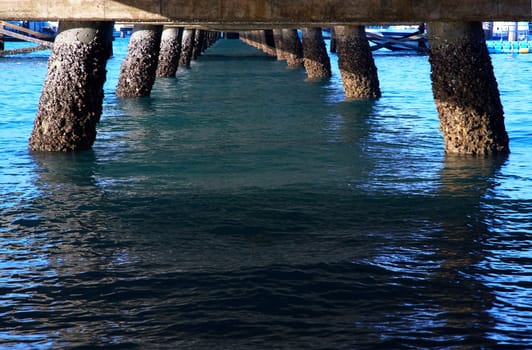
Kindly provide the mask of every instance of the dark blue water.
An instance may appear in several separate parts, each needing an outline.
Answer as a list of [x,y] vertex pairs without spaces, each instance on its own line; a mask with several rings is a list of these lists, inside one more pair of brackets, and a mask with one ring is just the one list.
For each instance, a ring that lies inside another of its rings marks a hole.
[[532,343],[532,140],[531,103],[532,55],[493,55],[493,61],[501,92],[512,151],[508,158],[491,160],[445,155],[430,85],[430,67],[426,56],[375,53],[384,97],[374,102],[345,102],[337,70],[328,82],[306,82],[303,70],[294,70],[237,41],[219,41],[188,69],[180,69],[177,79],[158,79],[151,98],[120,100],[113,96],[127,41],[117,40],[113,59],[109,62],[104,111],[93,150],[77,154],[32,154],[26,149],[47,66],[47,52],[0,59],[0,349],[114,348],[133,349],[266,349],[528,348]]

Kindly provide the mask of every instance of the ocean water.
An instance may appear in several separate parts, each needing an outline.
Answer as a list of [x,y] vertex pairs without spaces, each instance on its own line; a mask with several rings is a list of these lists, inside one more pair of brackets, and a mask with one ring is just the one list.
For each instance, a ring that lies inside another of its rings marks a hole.
[[422,55],[374,53],[384,97],[374,102],[345,101],[337,69],[329,81],[307,82],[303,70],[289,68],[238,41],[219,41],[187,69],[180,68],[176,79],[157,79],[151,98],[118,100],[114,95],[119,68],[127,50],[127,40],[115,40],[115,56],[109,61],[104,110],[93,150],[75,154],[29,153],[27,146],[47,66],[47,52],[0,58],[0,349],[394,349],[407,348],[454,349],[531,348],[532,342],[532,128],[531,109],[532,55],[492,55],[513,152],[504,159],[482,159],[445,155],[431,90],[428,58]]

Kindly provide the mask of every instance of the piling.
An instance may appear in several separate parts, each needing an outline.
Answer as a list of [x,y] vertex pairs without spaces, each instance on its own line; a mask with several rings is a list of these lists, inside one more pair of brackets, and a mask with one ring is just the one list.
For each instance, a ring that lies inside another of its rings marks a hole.
[[[250,35],[251,31],[240,31],[236,36],[238,36],[238,39],[246,43],[249,41],[250,41]],[[230,38],[230,33],[225,33],[225,38],[228,39]]]
[[253,37],[255,41],[258,45],[257,46],[260,50],[268,54],[269,48],[266,41],[266,32],[263,30],[257,30],[252,32],[253,33]]
[[274,38],[273,30],[269,29],[270,30],[264,30],[264,36],[265,52],[269,55],[275,57],[276,55],[275,39]]
[[106,63],[112,52],[112,43],[110,39],[112,35],[112,22],[62,22],[49,59],[47,73],[43,88],[33,129],[29,142],[29,148],[33,151],[61,151],[65,152],[91,149],[96,137],[96,126],[101,116],[104,93],[103,86],[106,79]]
[[265,41],[265,39],[263,31],[259,30],[253,30],[255,31],[251,31],[251,39],[253,46],[263,51],[264,51]]
[[348,99],[375,99],[381,96],[377,71],[368,41],[366,37],[364,26],[336,26],[335,30],[337,45],[338,62],[344,88],[345,94]]
[[185,28],[183,34],[182,39],[182,43],[180,59],[180,65],[186,67],[190,67],[193,54],[194,43],[195,31],[194,29],[189,29]]
[[192,50],[192,59],[195,60],[203,53],[206,48],[205,45],[205,31],[200,29],[196,29],[195,33]]
[[272,30],[255,30],[251,31],[242,32],[240,36],[241,40],[247,44],[256,48],[271,56],[275,56],[277,55],[275,47],[274,36]]
[[283,33],[282,29],[273,29],[274,40],[276,51],[277,60],[281,61],[286,60],[286,53],[283,47]]
[[203,37],[200,41],[200,54],[204,53],[204,52],[216,42],[218,38],[218,32],[214,31],[204,31]]
[[[242,31],[238,33],[238,39],[245,43],[249,45],[251,45],[251,40],[250,35],[251,37],[251,31]],[[225,36],[228,40],[230,37],[228,33],[226,33]]]
[[153,85],[155,81],[161,38],[162,26],[156,25],[139,25],[135,24],[130,40],[127,57],[122,64],[116,93],[117,97],[145,97],[150,96]]
[[285,52],[286,61],[289,68],[298,68],[303,66],[303,50],[301,41],[299,37],[296,29],[282,29],[282,35],[283,43],[282,48]]
[[260,50],[264,49],[263,39],[261,36],[261,31],[255,30],[251,31],[247,31],[240,35],[242,41],[251,46]]
[[333,26],[330,30],[330,52],[333,53],[337,53],[336,36],[334,27]]
[[206,44],[207,42],[206,48],[208,48],[213,45],[219,40],[221,36],[221,32],[217,31],[210,31],[207,33],[206,40]]
[[304,66],[306,70],[308,79],[318,79],[331,77],[331,67],[330,58],[327,52],[321,28],[302,28],[302,39],[304,62]]
[[490,56],[485,43],[483,30],[481,22],[435,22],[429,24],[429,38],[430,48],[429,55],[432,71],[431,75],[433,92],[440,120],[440,127],[442,131],[445,143],[445,149],[446,153],[467,154],[485,156],[509,153],[509,141],[504,122],[504,114]]
[[163,30],[161,37],[161,42],[157,69],[156,74],[157,77],[175,77],[178,68],[181,49],[181,44],[183,32],[183,28],[173,27],[168,27]]

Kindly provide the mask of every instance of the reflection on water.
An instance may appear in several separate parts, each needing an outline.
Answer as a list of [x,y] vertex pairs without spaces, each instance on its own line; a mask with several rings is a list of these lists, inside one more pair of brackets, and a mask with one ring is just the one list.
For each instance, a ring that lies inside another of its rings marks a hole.
[[481,158],[483,157],[474,158],[458,155],[446,155],[445,160],[444,167],[441,172],[442,182],[442,192],[455,196],[472,196],[480,198],[484,197],[490,188],[492,189],[499,185],[496,180],[501,168],[507,161],[507,157],[493,158]]
[[[27,138],[3,133],[5,150],[0,156],[0,348],[169,348],[201,349],[224,348],[334,349],[355,348],[493,348],[503,346],[525,348],[532,340],[531,278],[530,175],[523,140],[512,141],[515,152],[505,159],[481,159],[444,155],[427,78],[411,79],[421,71],[430,74],[424,56],[376,56],[384,94],[381,100],[369,102],[345,102],[337,86],[338,71],[329,82],[307,83],[303,72],[292,69],[236,42],[221,42],[188,70],[180,70],[177,79],[159,79],[150,99],[118,100],[108,95],[94,150],[77,154],[27,153]],[[31,130],[32,114],[19,117],[13,105],[6,113],[6,120],[21,124],[28,135]],[[510,135],[513,121],[511,104],[506,109]],[[120,57],[115,57],[108,66],[119,67]],[[116,73],[110,72],[109,84],[116,84]]]

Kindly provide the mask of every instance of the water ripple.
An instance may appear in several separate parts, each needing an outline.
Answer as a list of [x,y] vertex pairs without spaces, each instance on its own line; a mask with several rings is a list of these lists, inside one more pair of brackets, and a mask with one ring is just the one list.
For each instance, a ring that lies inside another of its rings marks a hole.
[[115,55],[109,62],[104,109],[94,150],[75,154],[31,154],[26,148],[47,63],[41,58],[2,58],[0,76],[14,94],[2,99],[3,118],[0,122],[0,302],[0,349],[116,348],[222,349],[526,348],[532,341],[531,278],[532,274],[530,136],[527,102],[522,99],[528,79],[514,76],[515,66],[530,64],[528,55],[494,57],[513,153],[505,159],[482,159],[445,155],[430,85],[430,66],[426,56],[376,54],[384,97],[373,102],[345,101],[334,54],[332,79],[319,82],[306,81],[303,70],[287,70],[285,63],[270,59],[236,41],[227,41],[194,62],[190,69],[180,68],[176,78],[157,81],[150,99],[118,100],[113,94],[128,41],[117,39]]

